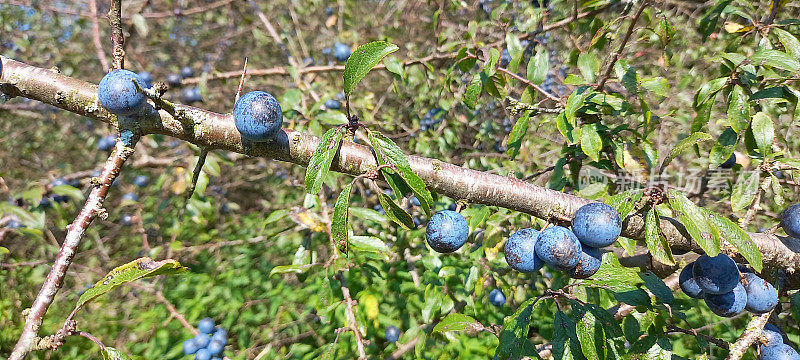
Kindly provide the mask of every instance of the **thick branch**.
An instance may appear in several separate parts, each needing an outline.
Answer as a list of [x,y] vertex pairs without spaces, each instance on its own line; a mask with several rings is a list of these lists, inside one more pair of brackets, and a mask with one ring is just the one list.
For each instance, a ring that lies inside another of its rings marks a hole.
[[[517,179],[468,169],[434,159],[409,156],[409,161],[413,169],[432,190],[455,199],[468,202],[502,207],[546,219],[555,211],[570,218],[577,209],[591,201],[586,199],[537,186]],[[160,118],[152,117],[142,121],[140,129],[143,133],[163,134],[185,140],[202,147],[231,151],[253,156],[265,157],[306,166],[319,141],[318,137],[288,129],[281,132],[278,139],[270,143],[244,145],[231,117],[188,106],[176,105],[196,124],[189,129],[164,111],[160,111]],[[116,119],[98,105],[96,85],[47,70],[4,58],[3,82],[9,82],[1,88],[5,93],[22,96],[47,103],[78,114],[110,123]],[[790,276],[800,269],[800,253],[792,252],[778,236],[762,233],[749,233],[761,251],[765,265],[784,268]],[[368,147],[344,141],[332,165],[332,170],[354,176],[376,167],[373,156]],[[675,220],[661,221],[662,232],[673,249],[697,251],[702,250],[689,236],[684,227]],[[622,235],[634,239],[644,239],[644,222],[640,215],[625,218]]]

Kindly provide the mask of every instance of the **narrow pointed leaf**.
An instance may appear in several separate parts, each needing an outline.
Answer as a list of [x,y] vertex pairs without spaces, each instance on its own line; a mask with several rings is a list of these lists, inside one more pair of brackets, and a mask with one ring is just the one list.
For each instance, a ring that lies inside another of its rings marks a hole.
[[375,67],[385,56],[399,49],[396,45],[383,41],[376,41],[361,45],[356,49],[348,59],[345,65],[345,69],[343,75],[344,85],[344,91],[347,95],[351,94],[355,87],[371,69]]
[[189,270],[184,267],[177,261],[170,259],[155,261],[147,257],[143,257],[130,262],[115,268],[81,295],[77,303],[76,308],[80,308],[90,301],[100,296],[105,294],[122,285],[147,277],[182,273]]
[[760,173],[756,171],[753,172],[745,173],[738,179],[736,184],[733,189],[731,196],[731,200],[732,210],[736,212],[741,211],[751,206],[757,194],[760,190],[759,183],[760,185]]
[[530,112],[526,111],[517,121],[514,125],[508,139],[507,146],[508,148],[507,153],[512,160],[518,155],[521,147],[523,138],[527,133],[529,127],[530,117]]
[[348,212],[350,204],[350,197],[353,184],[352,182],[345,186],[336,201],[333,216],[331,222],[331,232],[335,245],[339,251],[346,255],[348,254],[348,247],[349,243],[348,238]]
[[645,238],[647,247],[652,257],[656,260],[667,265],[673,265],[676,263],[668,243],[660,234],[659,223],[659,219],[655,210],[649,210],[646,215],[645,220]]
[[762,256],[760,250],[747,233],[731,220],[725,217],[710,211],[703,209],[710,224],[717,229],[721,237],[736,247],[739,252],[751,265],[756,272],[761,272],[763,265]]
[[693,148],[693,146],[701,142],[711,140],[712,138],[711,136],[703,132],[698,131],[685,138],[672,148],[666,158],[662,162],[659,168],[662,172],[669,163],[685,151],[689,149]]
[[446,317],[433,328],[433,333],[442,333],[452,331],[459,332],[473,330],[480,330],[484,328],[484,326],[471,317],[467,315],[459,313],[453,313]]
[[383,193],[379,193],[379,201],[389,219],[407,229],[415,228],[412,217],[403,209],[398,205],[387,195]]
[[[431,193],[427,188],[423,180],[412,170],[406,155],[393,141],[377,131],[370,131],[368,137],[375,151],[379,165],[389,164],[394,165],[394,169],[381,169],[388,181],[392,181],[386,174],[390,174],[395,171],[408,186],[420,202],[420,205],[427,215],[431,215],[431,209],[433,205],[433,197]],[[399,185],[393,188],[400,189]],[[399,193],[398,196],[404,195]]]
[[532,355],[526,353],[525,349],[529,346],[530,341],[527,336],[530,325],[530,319],[535,303],[535,298],[530,298],[521,304],[514,314],[506,318],[503,324],[503,328],[499,337],[499,344],[496,350],[494,359],[518,359],[526,355]]
[[715,256],[719,253],[720,247],[720,242],[716,230],[711,227],[706,220],[702,209],[688,199],[683,193],[672,189],[668,191],[668,196],[670,207],[678,214],[678,219],[685,227],[687,231],[695,242],[710,256]]
[[305,182],[305,186],[307,193],[315,195],[319,192],[330,169],[330,166],[337,152],[344,133],[344,128],[335,127],[328,130],[322,137],[310,161],[306,171]]

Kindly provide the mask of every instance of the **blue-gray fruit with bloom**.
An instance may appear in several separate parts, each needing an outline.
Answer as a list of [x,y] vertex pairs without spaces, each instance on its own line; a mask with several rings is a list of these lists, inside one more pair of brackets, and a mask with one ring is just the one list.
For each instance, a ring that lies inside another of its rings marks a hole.
[[201,319],[198,324],[198,330],[202,333],[208,334],[212,332],[214,330],[214,326],[215,326],[214,320],[209,317],[208,317]]
[[113,114],[123,116],[137,114],[146,102],[146,97],[137,91],[131,79],[136,79],[141,85],[143,82],[136,73],[123,69],[121,70],[114,70],[105,75],[101,81],[98,88],[98,95],[101,105],[107,110]]
[[506,301],[506,298],[503,292],[499,289],[494,289],[490,292],[489,297],[489,302],[493,305],[499,307],[504,305]]
[[142,71],[142,72],[137,73],[138,76],[141,81],[140,85],[144,88],[151,88],[153,79],[152,74],[146,71]]
[[578,265],[582,252],[582,244],[574,234],[569,229],[559,226],[553,226],[546,229],[541,232],[535,246],[535,252],[537,256],[547,264],[555,268],[562,270],[568,270]]
[[518,271],[528,273],[538,271],[544,264],[542,260],[536,256],[535,250],[535,246],[539,235],[539,231],[529,228],[524,228],[516,232],[509,237],[504,246],[504,252],[506,261],[510,267]]
[[693,269],[693,276],[698,286],[707,294],[721,294],[728,293],[740,284],[739,279],[740,275],[736,264],[731,258],[721,253],[714,257],[710,257],[704,254],[699,257],[694,264]]
[[782,212],[781,217],[781,222],[780,224],[784,231],[790,236],[796,238],[800,238],[800,203],[792,205]]
[[582,253],[579,260],[578,265],[577,265],[569,270],[569,275],[574,278],[583,279],[590,277],[598,271],[601,265],[602,259],[602,253],[600,249],[582,245]]
[[263,91],[253,91],[245,94],[239,98],[235,105],[234,112],[235,125],[244,139],[255,142],[266,142],[274,139],[281,129],[283,119],[280,105],[273,95]]
[[330,100],[325,101],[324,106],[328,109],[335,110],[340,109],[341,105],[342,104],[338,101],[333,99],[328,99]]
[[400,334],[400,329],[393,325],[390,325],[386,327],[385,332],[385,338],[387,342],[392,343],[396,342],[399,338]]
[[138,187],[145,187],[148,185],[149,181],[148,177],[145,175],[140,175],[136,176],[133,182],[134,185]]
[[194,71],[191,67],[187,66],[185,66],[180,69],[180,74],[182,78],[189,78],[194,76]]
[[762,314],[770,311],[775,308],[778,302],[777,292],[772,284],[753,273],[744,273],[742,277],[742,283],[747,293],[747,301],[746,310],[758,314]]
[[167,83],[170,87],[177,87],[181,85],[181,76],[178,74],[172,73],[174,74],[169,74],[166,79]]
[[431,217],[427,225],[426,232],[426,239],[431,248],[440,253],[450,253],[456,251],[465,244],[469,230],[468,224],[462,215],[454,211],[444,210],[436,213]]
[[773,324],[767,323],[762,330],[762,334],[766,339],[766,343],[761,344],[761,350],[763,351],[765,347],[773,346],[783,344],[783,336],[779,328]]
[[338,42],[334,44],[333,49],[333,55],[336,60],[342,62],[347,60],[351,54],[351,51],[350,47],[344,44]]
[[759,359],[764,360],[800,360],[800,355],[795,349],[790,346],[786,344],[779,344],[774,346],[764,347],[759,358]]
[[621,232],[622,223],[620,215],[615,209],[608,205],[601,203],[591,203],[580,207],[573,217],[572,228],[575,235],[582,243],[589,246],[598,248],[608,246],[614,243],[619,236]]
[[694,261],[683,268],[679,276],[679,284],[683,292],[689,297],[698,299],[703,298],[703,293],[702,289],[698,286],[694,278],[693,271],[694,265]]
[[195,360],[210,360],[212,355],[209,350],[205,348],[200,348],[197,352],[195,356]]
[[199,347],[196,342],[194,338],[192,338],[183,342],[183,350],[185,355],[189,355],[194,354],[198,351]]
[[741,284],[737,283],[737,286],[732,290],[726,293],[720,294],[715,294],[705,293],[704,298],[705,302],[711,311],[720,316],[725,317],[732,317],[738,314],[744,310],[747,303],[747,294],[744,288]]

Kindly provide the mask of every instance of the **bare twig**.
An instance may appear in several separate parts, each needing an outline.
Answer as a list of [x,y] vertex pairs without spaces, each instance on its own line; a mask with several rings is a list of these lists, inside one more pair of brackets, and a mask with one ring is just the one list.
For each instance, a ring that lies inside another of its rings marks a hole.
[[340,270],[338,277],[341,283],[341,288],[346,304],[346,314],[348,323],[348,327],[354,334],[357,346],[357,350],[359,355],[358,360],[366,359],[364,347],[364,340],[361,335],[356,321],[353,306],[354,302],[351,298],[349,288],[348,288],[342,272]]
[[133,149],[125,146],[121,141],[117,141],[116,148],[107,161],[99,178],[100,183],[95,186],[89,195],[83,207],[73,223],[68,228],[67,235],[51,269],[39,293],[30,308],[21,335],[8,360],[20,360],[24,358],[37,338],[38,332],[43,320],[44,315],[54,299],[55,295],[62,285],[67,271],[75,254],[85,231],[97,215],[104,215],[105,211],[102,206],[111,185],[118,175],[124,163],[133,154]]
[[124,69],[124,35],[122,30],[121,11],[121,0],[111,0],[111,7],[108,14],[108,18],[111,28],[111,35],[113,63],[114,69]]
[[96,0],[91,0],[89,5],[91,9],[92,18],[92,27],[93,37],[92,37],[97,53],[98,59],[104,71],[109,71],[109,64],[104,53],[102,43],[100,38],[99,21],[97,15],[97,4]]
[[638,10],[631,21],[624,37],[617,51],[612,56],[611,61],[609,61],[608,65],[599,82],[596,87],[597,90],[601,90],[604,88],[605,84],[610,77],[616,63],[620,58],[636,27],[636,24],[648,4],[648,0],[643,0]]

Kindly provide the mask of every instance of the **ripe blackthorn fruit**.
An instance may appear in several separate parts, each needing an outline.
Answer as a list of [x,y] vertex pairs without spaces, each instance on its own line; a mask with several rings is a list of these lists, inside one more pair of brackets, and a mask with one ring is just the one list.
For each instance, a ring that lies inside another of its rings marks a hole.
[[182,78],[189,78],[194,76],[194,72],[192,68],[188,66],[185,66],[180,69],[180,74]]
[[321,50],[322,55],[324,55],[326,56],[331,54],[332,52],[332,48],[328,47],[326,47]]
[[123,195],[122,199],[123,201],[127,200],[136,202],[137,200],[138,202],[138,196],[134,193],[127,193]]
[[790,346],[786,344],[780,344],[773,346],[763,347],[763,349],[759,358],[759,359],[764,360],[800,360],[800,354],[796,353],[798,352]]
[[121,216],[121,224],[125,226],[129,226],[133,225],[133,218],[131,215],[125,214]]
[[52,181],[51,186],[53,187],[65,185],[68,185],[68,183],[65,179],[61,178],[57,178]]
[[153,79],[152,74],[146,71],[142,71],[137,74],[139,78],[141,81],[140,85],[144,88],[150,88],[152,84]]
[[400,334],[400,329],[393,325],[390,325],[386,327],[385,332],[385,338],[387,342],[392,343],[396,342],[399,338]]
[[781,215],[781,221],[780,225],[786,233],[788,235],[795,238],[800,238],[800,203],[792,205],[784,211]]
[[200,348],[197,352],[195,356],[195,360],[210,360],[212,355],[209,350],[205,348]]
[[115,147],[116,143],[116,136],[112,135],[109,135],[102,138],[98,141],[98,149],[102,151],[109,151],[113,149]]
[[572,228],[575,235],[582,243],[589,246],[598,248],[608,246],[614,243],[620,234],[622,223],[620,215],[615,209],[608,205],[601,203],[591,203],[581,207],[574,215]]
[[207,333],[203,332],[200,332],[194,337],[195,341],[200,348],[206,348],[210,342],[211,341],[210,337]]
[[746,310],[758,314],[762,314],[771,311],[778,303],[777,291],[772,284],[753,273],[744,273],[742,277],[742,282],[747,294],[747,299]]
[[167,83],[170,87],[177,87],[181,85],[181,78],[179,74],[176,74],[172,73],[174,74],[169,74],[166,79]]
[[210,333],[214,330],[214,326],[215,326],[214,320],[209,317],[208,317],[201,319],[198,324],[198,331],[206,334]]
[[762,330],[762,334],[768,341],[761,346],[761,350],[763,351],[765,347],[775,346],[776,345],[783,344],[783,337],[781,331],[775,325],[767,323]]
[[136,176],[133,182],[133,184],[139,187],[145,187],[148,185],[149,181],[148,177],[145,175],[140,175]]
[[351,54],[351,50],[350,47],[344,44],[338,42],[334,44],[333,48],[333,52],[334,58],[338,61],[342,62],[347,60]]
[[509,237],[504,246],[504,251],[506,260],[510,267],[518,271],[527,273],[539,270],[543,265],[542,260],[536,256],[535,247],[539,234],[537,230],[528,228],[524,228],[516,232]]
[[189,355],[193,354],[197,352],[199,348],[197,344],[194,339],[194,337],[183,342],[183,350],[185,355]]
[[143,82],[136,73],[126,70],[113,70],[103,77],[99,85],[98,92],[99,99],[101,104],[105,109],[114,114],[123,116],[136,114],[146,102],[146,97],[137,91],[131,79],[136,79],[141,85]]
[[506,67],[511,62],[512,58],[510,54],[508,49],[504,49],[501,56],[500,61],[501,68],[502,67]]
[[[732,317],[744,310],[747,302],[747,294],[743,286],[737,282],[737,284],[734,289],[726,293],[720,294],[715,294],[705,293],[704,298],[705,302],[711,311],[720,316],[725,317]],[[695,269],[698,267],[695,264]]]
[[225,344],[223,342],[216,340],[210,342],[207,348],[209,352],[213,355],[216,355],[222,352],[224,349]]
[[18,218],[13,218],[6,224],[7,228],[12,229],[24,228],[25,227]]
[[703,298],[703,293],[702,289],[698,286],[694,278],[693,271],[694,265],[694,261],[683,268],[679,276],[679,283],[682,290],[689,297],[698,299]]
[[254,91],[245,94],[239,98],[235,105],[234,112],[235,125],[241,134],[243,138],[255,142],[264,142],[274,139],[280,130],[282,125],[282,111],[279,103],[271,94],[261,91]]
[[332,99],[328,99],[330,100],[325,101],[324,106],[328,109],[335,110],[340,109],[341,105],[339,101]]
[[698,286],[707,294],[724,294],[729,292],[739,285],[739,273],[737,265],[731,258],[721,253],[712,258],[705,254],[700,256],[693,266],[693,276]]
[[190,104],[203,101],[202,96],[198,87],[192,87],[190,88],[185,88],[181,93],[181,100],[186,103]]
[[582,252],[582,247],[581,243],[575,235],[570,230],[560,226],[553,226],[546,229],[541,232],[535,246],[535,252],[537,256],[547,264],[561,270],[566,270],[577,266]]
[[426,231],[426,239],[431,248],[440,253],[449,253],[457,250],[465,244],[469,230],[467,222],[462,215],[454,211],[446,210],[435,213],[430,219]]
[[735,154],[731,154],[731,155],[726,161],[719,165],[722,168],[730,169],[731,168],[736,164],[736,158]]
[[506,301],[506,298],[503,292],[499,289],[494,289],[490,292],[489,297],[489,302],[493,305],[499,307],[504,305]]
[[212,341],[219,341],[223,343],[223,344],[227,344],[227,340],[228,336],[226,330],[220,327],[216,327],[215,330],[212,335]]
[[582,245],[582,252],[578,264],[574,268],[570,269],[569,273],[571,277],[579,279],[585,279],[595,274],[600,269],[602,258],[602,253],[600,249]]

